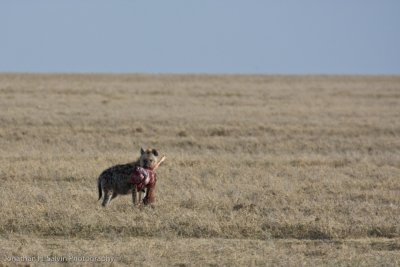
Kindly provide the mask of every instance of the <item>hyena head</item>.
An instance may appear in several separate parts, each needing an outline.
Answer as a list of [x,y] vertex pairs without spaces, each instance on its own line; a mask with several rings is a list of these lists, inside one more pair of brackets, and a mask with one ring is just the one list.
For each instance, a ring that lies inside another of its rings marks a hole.
[[157,150],[153,149],[149,149],[143,150],[145,149],[141,148],[141,155],[139,161],[140,166],[145,168],[152,169],[154,168],[157,162],[157,158],[158,154]]

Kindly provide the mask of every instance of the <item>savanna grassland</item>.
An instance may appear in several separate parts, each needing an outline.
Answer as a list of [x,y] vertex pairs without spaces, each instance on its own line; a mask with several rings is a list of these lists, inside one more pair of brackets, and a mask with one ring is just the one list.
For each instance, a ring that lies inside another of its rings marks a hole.
[[[112,265],[161,266],[322,266],[398,266],[400,262],[400,77],[328,76],[217,76],[195,75],[57,75],[0,74],[0,265],[13,265],[9,257],[48,256],[114,256]],[[156,208],[133,209],[130,196],[118,196],[106,209],[101,207],[96,186],[98,175],[109,166],[132,161],[139,157],[140,146],[156,148],[169,159],[158,169]],[[66,260],[65,265],[93,264]],[[27,262],[33,266],[45,263]]]

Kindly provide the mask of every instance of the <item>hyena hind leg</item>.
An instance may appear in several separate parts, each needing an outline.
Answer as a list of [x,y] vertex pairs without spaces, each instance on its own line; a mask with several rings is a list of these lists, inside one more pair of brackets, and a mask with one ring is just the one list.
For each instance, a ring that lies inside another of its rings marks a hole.
[[116,193],[111,194],[110,191],[106,190],[104,190],[104,195],[103,199],[102,206],[105,207],[108,205],[111,200],[111,199],[115,197],[114,194]]
[[114,192],[113,192],[112,196],[110,200],[110,201],[114,199],[116,196],[117,198],[118,193]]

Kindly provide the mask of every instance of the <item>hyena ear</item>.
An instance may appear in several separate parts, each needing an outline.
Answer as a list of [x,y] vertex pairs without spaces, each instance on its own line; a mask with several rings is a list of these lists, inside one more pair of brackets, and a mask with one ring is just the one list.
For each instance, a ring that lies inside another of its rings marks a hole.
[[143,148],[141,147],[140,152],[142,156],[145,152]]
[[159,155],[157,150],[156,149],[152,149],[152,151],[153,155],[157,157]]

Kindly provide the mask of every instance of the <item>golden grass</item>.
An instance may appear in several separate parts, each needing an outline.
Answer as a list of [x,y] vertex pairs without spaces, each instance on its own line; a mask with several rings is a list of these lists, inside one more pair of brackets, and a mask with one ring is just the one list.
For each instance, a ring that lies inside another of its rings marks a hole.
[[[0,195],[2,202],[0,209],[0,264],[7,265],[6,257],[15,256],[111,255],[116,258],[112,265],[182,266],[201,265],[272,265],[284,266],[317,265],[340,266],[375,265],[396,266],[400,261],[400,77],[257,76],[153,75],[54,75],[0,74]],[[96,179],[102,170],[115,164],[128,162],[138,157],[140,146],[156,148],[169,159],[158,170],[157,198],[156,209],[133,209],[130,196],[118,197],[104,210],[97,201]],[[78,262],[66,262],[72,266]]]

